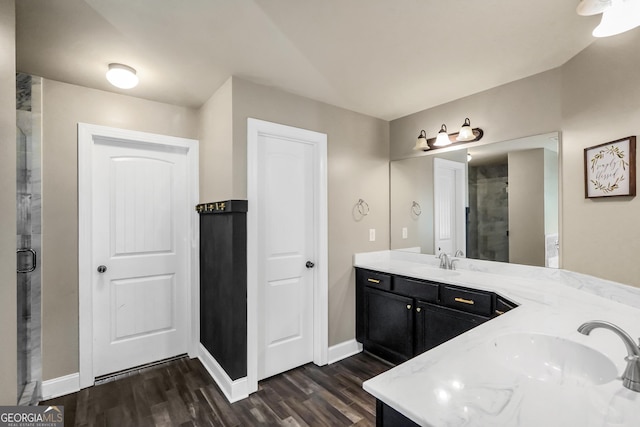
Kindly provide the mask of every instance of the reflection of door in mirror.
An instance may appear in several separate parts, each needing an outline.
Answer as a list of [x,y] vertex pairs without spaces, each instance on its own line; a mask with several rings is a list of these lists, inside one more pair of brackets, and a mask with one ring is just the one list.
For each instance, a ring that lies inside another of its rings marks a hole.
[[439,158],[434,158],[434,247],[438,256],[442,252],[452,255],[459,251],[466,252],[465,241],[466,234],[465,229],[466,179],[466,164]]

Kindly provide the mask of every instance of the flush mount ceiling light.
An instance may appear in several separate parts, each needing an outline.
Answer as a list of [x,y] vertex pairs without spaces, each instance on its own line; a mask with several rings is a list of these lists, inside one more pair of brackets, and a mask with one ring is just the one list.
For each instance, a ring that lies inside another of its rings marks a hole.
[[576,10],[579,15],[586,16],[602,13],[602,18],[600,24],[594,29],[592,33],[594,37],[606,37],[619,34],[640,26],[640,0],[582,0],[579,4]]
[[126,65],[117,63],[110,63],[106,75],[107,80],[113,85],[119,88],[124,89],[130,89],[134,87],[138,84],[138,78],[136,74],[136,70]]
[[422,130],[419,135],[413,150],[420,151],[428,151],[430,148],[427,142],[426,134],[426,130]]
[[442,124],[435,141],[434,146],[438,147],[442,147],[450,145],[452,143],[447,132],[447,128],[445,124]]

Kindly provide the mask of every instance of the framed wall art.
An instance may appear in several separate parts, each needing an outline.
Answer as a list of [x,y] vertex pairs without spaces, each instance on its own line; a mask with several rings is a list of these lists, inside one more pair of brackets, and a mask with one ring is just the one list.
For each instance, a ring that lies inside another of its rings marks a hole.
[[622,196],[636,196],[636,136],[631,136],[584,149],[585,183],[585,198],[592,198]]

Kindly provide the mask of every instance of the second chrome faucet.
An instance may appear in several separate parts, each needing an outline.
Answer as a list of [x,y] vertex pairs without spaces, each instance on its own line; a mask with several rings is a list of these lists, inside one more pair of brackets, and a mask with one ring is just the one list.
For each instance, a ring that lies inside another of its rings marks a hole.
[[623,386],[633,391],[640,392],[640,348],[635,342],[631,336],[619,327],[609,322],[597,320],[593,320],[582,324],[577,331],[585,335],[589,335],[591,331],[597,328],[601,328],[609,330],[613,332],[621,338],[627,349],[628,355],[624,358],[627,362],[627,366],[622,376]]

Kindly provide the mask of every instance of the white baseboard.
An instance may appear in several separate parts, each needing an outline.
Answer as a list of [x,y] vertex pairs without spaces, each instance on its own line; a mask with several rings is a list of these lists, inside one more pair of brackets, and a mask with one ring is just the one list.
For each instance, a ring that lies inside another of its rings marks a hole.
[[48,380],[42,382],[42,400],[45,400],[58,397],[79,391],[80,389],[80,381],[79,372]]
[[224,394],[229,402],[233,403],[248,397],[248,385],[247,376],[236,380],[231,380],[229,376],[202,344],[199,344],[199,354],[198,358],[207,370]]
[[359,353],[363,351],[363,346],[358,342],[354,339],[332,346],[328,348],[328,364],[332,364],[341,360]]

